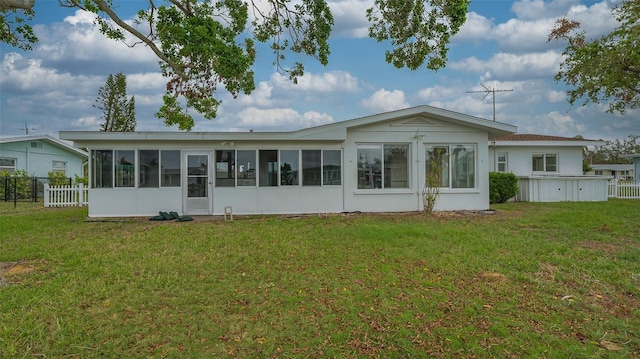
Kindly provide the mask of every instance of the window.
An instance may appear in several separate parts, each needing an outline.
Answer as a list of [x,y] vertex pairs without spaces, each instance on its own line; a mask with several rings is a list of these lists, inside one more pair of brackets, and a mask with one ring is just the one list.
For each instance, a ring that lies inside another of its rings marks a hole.
[[216,175],[215,173],[216,181],[216,187],[235,187],[235,150],[217,150],[216,153],[216,169],[215,167]]
[[603,170],[595,170],[594,173],[595,171],[595,175],[597,175],[602,176],[603,174]]
[[259,150],[259,184],[261,187],[268,186],[278,186],[278,150]]
[[303,175],[302,184],[304,186],[320,186],[322,183],[321,158],[321,150],[302,150],[302,177]]
[[180,174],[180,168],[181,164],[180,157],[180,150],[160,150],[161,157],[160,161],[161,165],[161,187],[179,187],[181,183]]
[[144,188],[155,188],[159,187],[159,150],[139,150],[139,187]]
[[135,152],[134,150],[116,150],[114,155],[115,157],[115,187],[134,187],[135,173],[135,160],[134,156]]
[[557,154],[537,154],[533,154],[532,159],[532,171],[537,172],[557,172]]
[[113,187],[113,150],[94,150],[92,153],[92,166],[93,184],[93,188],[109,188]]
[[256,186],[256,150],[237,150],[237,186]]
[[409,144],[359,144],[357,147],[358,169],[358,189],[406,188],[409,188],[409,168],[408,164],[409,152]]
[[499,172],[508,172],[507,157],[507,153],[503,152],[500,152],[496,154],[496,171]]
[[281,186],[297,186],[299,183],[299,150],[280,150],[280,182]]
[[61,161],[53,160],[52,163],[52,172],[55,173],[59,173],[66,174],[66,168],[67,164],[65,161]]
[[16,160],[17,159],[13,158],[0,157],[0,172],[7,172],[12,175],[15,171],[16,167]]
[[[440,183],[440,187],[450,187],[449,178],[449,146],[430,146],[426,148],[426,154],[425,173],[429,182],[436,181]],[[433,171],[437,172],[432,173]]]
[[425,173],[427,177],[434,170],[440,170],[440,182],[442,187],[456,189],[475,188],[475,145],[459,144],[453,144],[449,145],[438,145],[426,146],[426,156]]
[[341,150],[323,150],[323,185],[341,185]]

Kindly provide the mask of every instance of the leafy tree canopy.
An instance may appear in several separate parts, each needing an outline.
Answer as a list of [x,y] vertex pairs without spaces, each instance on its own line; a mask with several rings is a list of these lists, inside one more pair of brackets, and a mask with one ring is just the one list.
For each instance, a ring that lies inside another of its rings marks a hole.
[[635,135],[631,135],[626,138],[606,141],[606,145],[586,150],[584,154],[584,159],[590,164],[624,164],[631,163],[631,159],[625,156],[627,155],[640,153],[640,136]]
[[573,89],[568,90],[569,100],[571,104],[584,97],[583,105],[589,102],[598,103],[602,101],[610,101],[608,112],[624,114],[626,110],[640,107],[640,0],[623,0],[619,7],[612,11],[621,25],[610,33],[596,40],[588,41],[584,31],[579,31],[580,23],[566,18],[558,19],[554,28],[549,36],[549,40],[566,40],[568,44],[563,53],[565,59],[555,77],[556,81],[563,81]]
[[[138,10],[136,24],[145,26],[145,32],[127,23],[117,13],[114,0],[58,0],[62,6],[76,8],[95,13],[102,33],[111,39],[123,40],[128,32],[153,51],[158,58],[162,73],[167,79],[163,105],[156,114],[167,126],[178,125],[181,130],[190,130],[195,124],[188,110],[193,109],[209,119],[215,118],[221,101],[215,96],[218,86],[222,86],[235,97],[241,93],[249,94],[255,88],[253,68],[256,57],[256,41],[269,44],[274,54],[274,64],[295,83],[304,72],[304,64],[297,62],[288,68],[285,63],[287,53],[299,53],[312,57],[324,65],[328,63],[330,52],[328,41],[334,22],[327,0],[266,0],[165,0],[161,6],[150,0],[148,8]],[[437,70],[445,66],[449,40],[465,22],[469,0],[374,0],[373,6],[365,13],[370,23],[369,36],[381,42],[388,42],[392,49],[385,53],[385,60],[399,68],[419,69],[425,62],[428,69]],[[0,41],[26,49],[37,40],[27,22],[33,18],[32,6],[35,0],[0,0],[3,30],[0,34]]]

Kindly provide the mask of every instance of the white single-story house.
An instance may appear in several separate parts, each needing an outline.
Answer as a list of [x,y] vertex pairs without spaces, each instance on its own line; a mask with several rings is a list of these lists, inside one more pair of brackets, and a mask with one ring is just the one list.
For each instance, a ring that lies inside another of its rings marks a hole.
[[26,136],[6,137],[0,138],[0,172],[7,172],[11,174],[18,170],[23,170],[33,176],[40,177],[47,177],[49,172],[55,172],[62,173],[67,177],[74,178],[76,175],[81,177],[83,174],[83,165],[85,165],[88,159],[88,153],[49,135],[30,135]]
[[590,164],[591,170],[587,173],[590,175],[608,176],[609,177],[619,181],[628,181],[634,179],[634,164]]
[[419,211],[423,208],[422,195],[427,165],[436,157],[441,158],[443,171],[441,192],[435,210],[484,210],[489,208],[488,175],[490,166],[489,139],[514,133],[514,126],[428,106],[419,106],[290,132],[106,132],[60,131],[60,139],[73,141],[75,146],[87,148],[90,153],[89,188],[89,217],[154,216],[160,211],[174,211],[182,215],[221,215],[231,211],[235,214],[268,214]]
[[554,136],[527,134],[512,134],[489,139],[489,151],[491,159],[490,171],[514,173],[518,178],[519,192],[515,200],[535,202],[578,201],[607,201],[607,182],[610,177],[604,176],[589,176],[583,174],[583,151],[585,147],[606,145],[604,141],[591,140]]

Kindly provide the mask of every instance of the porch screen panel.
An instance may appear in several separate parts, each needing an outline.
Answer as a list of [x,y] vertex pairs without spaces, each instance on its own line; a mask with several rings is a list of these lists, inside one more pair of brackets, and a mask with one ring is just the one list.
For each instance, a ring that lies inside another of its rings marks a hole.
[[235,150],[216,150],[216,164],[215,173],[216,183],[216,187],[235,187]]
[[181,182],[180,169],[181,168],[180,151],[178,150],[160,150],[161,158],[161,187],[180,187]]
[[259,150],[259,184],[261,187],[268,186],[278,186],[278,150]]
[[321,150],[302,150],[302,174],[303,178],[302,183],[303,186],[320,186],[322,183],[321,158]]
[[405,144],[401,145],[390,145],[384,144],[384,188],[409,188],[408,159],[409,146]]
[[237,180],[237,186],[256,186],[256,150],[237,150],[237,162],[236,166]]
[[159,187],[159,150],[139,150],[139,187],[144,188],[155,188]]
[[197,197],[208,197],[208,156],[204,155],[187,155],[187,168],[188,190],[187,196],[192,198]]
[[135,150],[115,150],[115,187],[134,187],[135,175]]
[[297,186],[299,183],[299,176],[300,172],[299,161],[299,150],[280,150],[280,180],[281,186]]
[[341,150],[323,150],[323,185],[341,185]]
[[456,145],[451,147],[451,154],[450,158],[451,168],[452,188],[475,188],[475,146],[471,145]]
[[92,153],[92,166],[93,188],[113,188],[113,150],[94,150]]

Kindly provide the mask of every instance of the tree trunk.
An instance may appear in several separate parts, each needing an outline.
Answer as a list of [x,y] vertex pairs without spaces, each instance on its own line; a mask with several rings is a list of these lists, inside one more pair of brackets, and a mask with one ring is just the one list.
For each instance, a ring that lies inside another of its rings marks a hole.
[[33,8],[35,3],[35,0],[0,0],[0,11],[16,9],[20,9],[29,10]]

